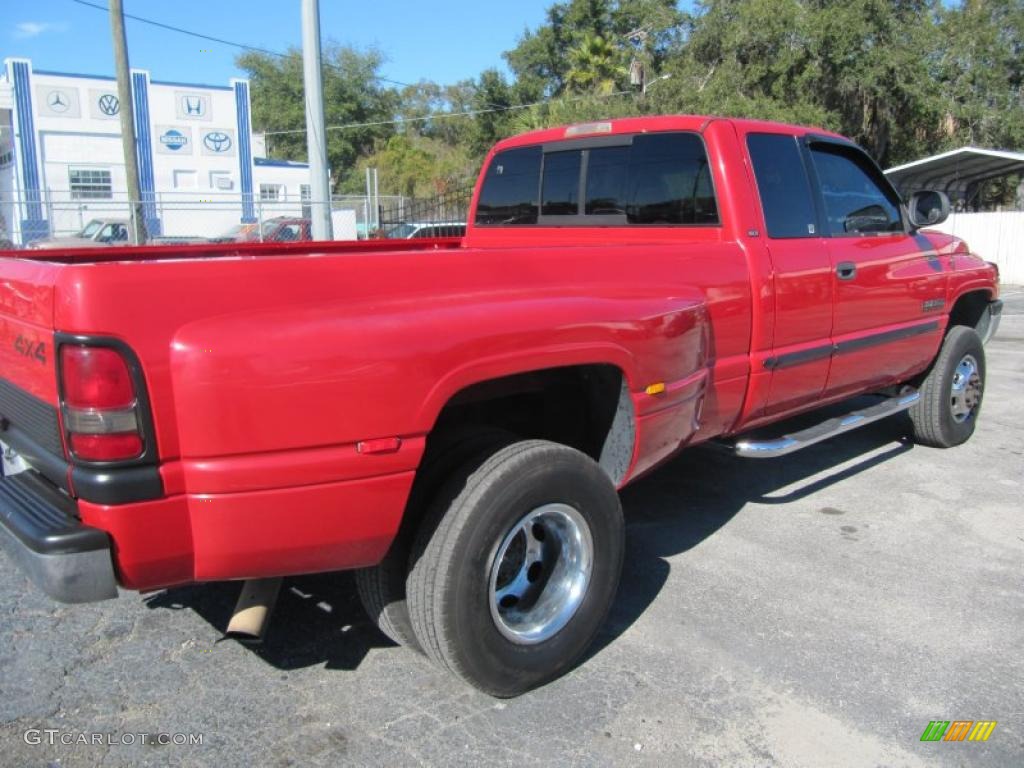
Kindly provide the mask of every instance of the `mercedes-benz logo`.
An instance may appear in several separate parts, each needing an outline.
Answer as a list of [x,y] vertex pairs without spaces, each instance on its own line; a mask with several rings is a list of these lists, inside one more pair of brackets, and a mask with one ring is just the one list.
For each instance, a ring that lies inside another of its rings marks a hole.
[[204,144],[210,151],[219,153],[228,151],[233,143],[230,136],[223,132],[210,132],[205,134],[203,141]]
[[47,98],[47,103],[50,109],[53,111],[62,113],[67,111],[70,105],[66,95],[61,91],[52,91]]
[[107,116],[113,116],[118,114],[119,110],[119,102],[118,97],[112,94],[103,94],[98,101],[98,106],[101,112]]

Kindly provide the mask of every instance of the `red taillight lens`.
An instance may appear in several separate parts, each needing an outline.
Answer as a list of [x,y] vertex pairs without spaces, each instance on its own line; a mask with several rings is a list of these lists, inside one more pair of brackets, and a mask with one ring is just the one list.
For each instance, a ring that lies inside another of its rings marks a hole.
[[72,346],[68,345],[61,348],[62,373],[65,405],[74,408],[84,408],[101,409],[130,407],[136,399],[133,383],[127,364],[122,356],[114,349],[106,347]]
[[108,435],[80,434],[70,433],[70,449],[76,458],[90,461],[116,461],[134,458],[142,454],[143,446],[141,438],[137,433],[112,434]]
[[61,348],[61,377],[64,425],[68,438],[68,446],[73,457],[85,461],[110,462],[131,460],[142,456],[144,449],[137,393],[127,361],[118,350],[110,347],[79,345],[66,345]]

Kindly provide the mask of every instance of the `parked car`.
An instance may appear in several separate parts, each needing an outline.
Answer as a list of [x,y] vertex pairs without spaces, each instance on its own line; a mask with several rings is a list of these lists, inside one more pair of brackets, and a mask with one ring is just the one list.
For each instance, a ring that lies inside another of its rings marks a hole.
[[466,232],[466,222],[404,222],[386,230],[385,237],[391,239],[415,239],[453,237],[463,237]]
[[[816,129],[745,120],[670,115],[539,130],[502,141],[487,155],[464,239],[319,243],[308,253],[276,243],[121,249],[117,253],[21,252],[0,259],[2,329],[0,540],[28,576],[58,601],[81,602],[189,583],[239,579],[269,607],[279,577],[354,568],[361,599],[381,631],[494,696],[513,696],[561,675],[580,659],[604,622],[616,590],[626,546],[618,490],[687,447],[715,440],[752,459],[784,455],[889,415],[908,411],[916,442],[945,449],[963,443],[975,432],[985,390],[985,343],[1000,318],[997,271],[954,236],[923,228],[947,216],[948,200],[940,192],[920,192],[904,203],[869,156],[844,137]],[[790,434],[776,425],[785,418],[864,395],[842,415]]]
[[239,224],[234,226],[221,236],[209,239],[212,243],[235,242],[284,242],[307,241],[312,239],[310,219],[305,218],[277,217],[265,220],[262,224]]
[[90,220],[79,232],[70,236],[52,236],[31,241],[27,247],[31,249],[45,249],[103,247],[129,244],[129,234],[128,221],[124,219],[99,218]]

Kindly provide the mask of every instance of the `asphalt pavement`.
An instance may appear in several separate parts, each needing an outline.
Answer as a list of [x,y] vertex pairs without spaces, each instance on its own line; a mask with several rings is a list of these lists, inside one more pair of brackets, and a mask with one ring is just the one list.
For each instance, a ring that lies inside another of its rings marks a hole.
[[[516,700],[498,701],[471,690],[413,653],[391,645],[367,622],[348,574],[287,579],[266,643],[258,650],[221,637],[240,586],[219,583],[82,606],[58,606],[32,587],[5,557],[0,557],[0,764],[14,766],[165,765],[271,766],[402,765],[912,766],[1024,766],[1024,290],[1008,288],[1001,331],[988,347],[988,384],[978,432],[966,446],[944,451],[911,446],[903,418],[890,419],[783,459],[743,460],[711,448],[693,449],[623,492],[628,538],[623,580],[612,614],[589,658],[566,677]],[[931,721],[997,721],[987,742],[921,742],[921,735]]]

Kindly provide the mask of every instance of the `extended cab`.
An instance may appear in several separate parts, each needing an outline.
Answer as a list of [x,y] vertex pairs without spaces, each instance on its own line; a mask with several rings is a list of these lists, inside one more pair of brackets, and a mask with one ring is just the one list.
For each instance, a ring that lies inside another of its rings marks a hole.
[[[382,630],[493,695],[512,696],[561,674],[579,659],[603,622],[616,590],[625,545],[617,490],[688,446],[715,439],[750,457],[780,456],[887,415],[908,410],[917,442],[945,448],[966,441],[974,430],[985,389],[984,343],[998,322],[997,271],[955,237],[921,228],[946,216],[948,200],[928,191],[902,202],[871,159],[850,141],[825,131],[763,122],[679,116],[627,119],[539,131],[504,140],[489,153],[478,182],[464,238],[353,243],[278,243],[18,252],[0,259],[0,430],[5,478],[0,483],[0,540],[32,580],[57,600],[89,602],[133,590],[226,579],[264,581],[293,574],[352,569],[367,611]],[[799,432],[752,440],[744,432],[868,392],[877,400]]]

